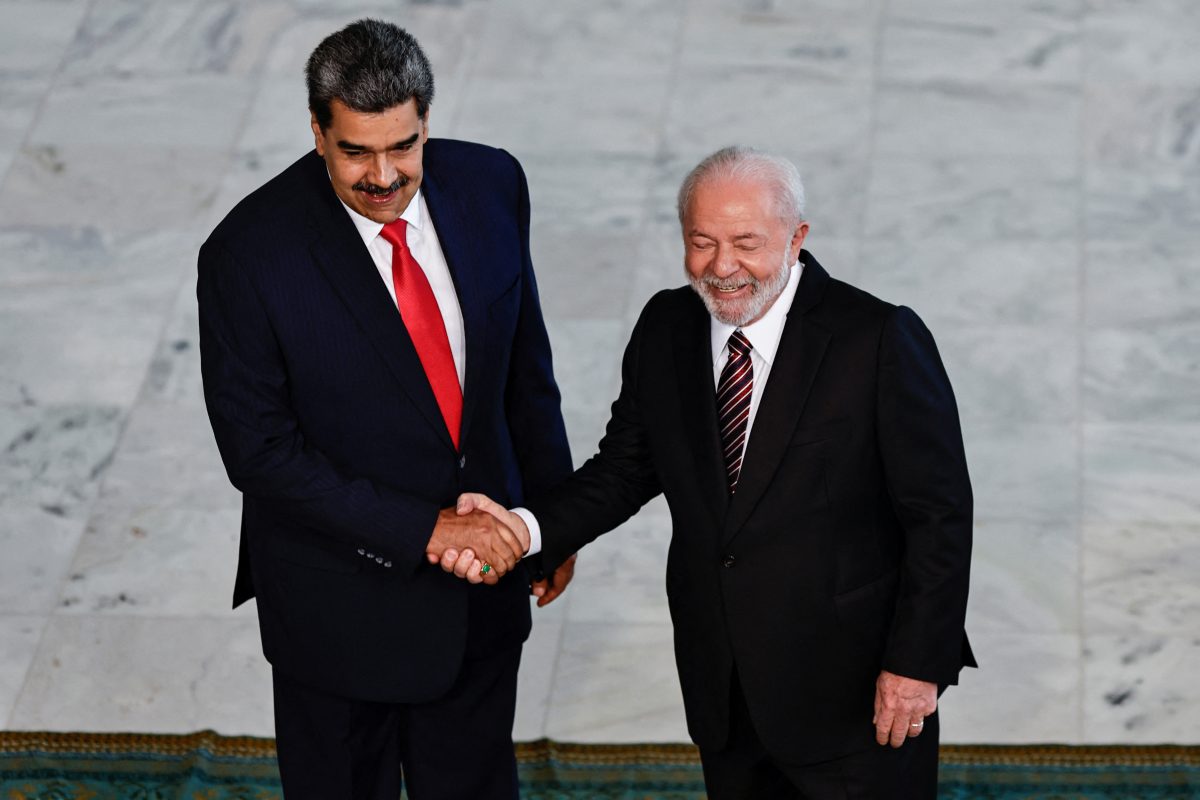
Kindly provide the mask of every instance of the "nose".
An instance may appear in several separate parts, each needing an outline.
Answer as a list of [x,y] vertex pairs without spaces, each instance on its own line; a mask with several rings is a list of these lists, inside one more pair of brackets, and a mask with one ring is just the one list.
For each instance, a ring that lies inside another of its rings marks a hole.
[[383,187],[389,186],[397,177],[397,173],[390,160],[388,152],[383,152],[375,155],[371,162],[370,169],[368,177],[370,181],[378,186]]
[[739,266],[732,250],[732,248],[720,245],[716,249],[711,266],[713,274],[721,278],[727,277],[735,273],[739,270]]

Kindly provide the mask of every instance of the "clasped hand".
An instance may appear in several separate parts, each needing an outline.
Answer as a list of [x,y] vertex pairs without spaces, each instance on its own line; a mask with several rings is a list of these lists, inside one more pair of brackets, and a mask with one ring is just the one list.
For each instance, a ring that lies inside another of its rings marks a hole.
[[[464,493],[459,497],[456,509],[444,509],[439,516],[439,527],[444,517],[479,520],[481,516],[490,519],[498,531],[510,533],[519,545],[520,549],[515,560],[500,572],[500,564],[472,541],[459,540],[444,545],[445,539],[440,539],[436,528],[427,550],[427,558],[431,564],[440,564],[444,570],[473,583],[495,584],[529,549],[530,535],[524,520],[487,496],[479,493]],[[530,590],[538,599],[537,604],[540,608],[555,600],[572,580],[577,556],[573,554],[556,569],[551,579],[535,580]],[[492,567],[486,572],[482,569],[485,563]]]
[[426,551],[427,558],[431,564],[451,565],[448,570],[472,582],[494,584],[514,567],[529,548],[529,536],[527,528],[516,516],[489,500],[502,514],[492,509],[475,508],[460,499],[458,508],[441,509]]

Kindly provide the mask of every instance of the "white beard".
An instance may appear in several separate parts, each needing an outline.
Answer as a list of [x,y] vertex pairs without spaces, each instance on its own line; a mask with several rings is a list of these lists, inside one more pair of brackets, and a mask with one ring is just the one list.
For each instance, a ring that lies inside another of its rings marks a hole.
[[[735,279],[720,279],[707,273],[696,278],[685,271],[690,285],[700,297],[711,316],[723,323],[737,327],[744,326],[759,318],[776,298],[782,293],[790,278],[790,268],[785,259],[778,270],[765,281],[761,281],[751,276]],[[745,299],[731,300],[723,299],[717,290],[735,288],[747,284],[751,286],[751,295]]]

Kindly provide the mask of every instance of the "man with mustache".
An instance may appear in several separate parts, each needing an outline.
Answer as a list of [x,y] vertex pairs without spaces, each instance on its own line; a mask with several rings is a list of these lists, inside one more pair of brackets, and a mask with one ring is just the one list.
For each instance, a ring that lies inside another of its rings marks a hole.
[[[700,749],[710,799],[759,798],[934,798],[936,794],[939,687],[954,683],[962,666],[975,665],[964,630],[972,524],[972,498],[954,396],[931,336],[916,315],[832,278],[803,246],[807,233],[800,176],[790,161],[744,148],[726,148],[705,159],[685,178],[678,201],[689,287],[658,293],[646,306],[625,350],[622,387],[597,453],[566,482],[513,513],[478,493],[463,495],[459,511],[488,510],[514,528],[552,566],[627,519],[660,491],[667,497],[674,525],[665,576],[689,732]],[[474,580],[474,552],[451,549],[441,555],[442,567]]]
[[[518,778],[511,737],[519,657],[530,628],[529,581],[517,536],[486,513],[457,516],[452,505],[462,491],[475,489],[516,505],[570,474],[571,463],[529,251],[529,199],[523,170],[508,153],[481,145],[428,138],[434,84],[428,61],[413,37],[392,24],[363,19],[324,39],[311,54],[306,72],[315,148],[236,206],[200,250],[198,292],[205,399],[230,481],[243,492],[242,539],[234,605],[256,596],[264,653],[272,665],[279,766],[287,800],[397,800],[403,780],[410,798],[514,799]],[[426,562],[426,549],[469,548],[481,559],[471,577],[490,586],[470,586]],[[570,563],[556,575],[556,592],[570,576]]]

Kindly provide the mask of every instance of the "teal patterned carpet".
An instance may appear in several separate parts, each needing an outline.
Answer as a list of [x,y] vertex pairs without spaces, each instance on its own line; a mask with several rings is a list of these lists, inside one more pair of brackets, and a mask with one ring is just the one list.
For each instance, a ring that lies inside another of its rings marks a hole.
[[[77,734],[0,731],[0,800],[280,800],[272,739],[225,737],[209,731],[183,735]],[[959,746],[943,746],[939,800],[1200,800],[1200,746]],[[686,745],[571,745],[544,740],[517,745],[524,800],[701,800],[705,797],[696,749]]]

